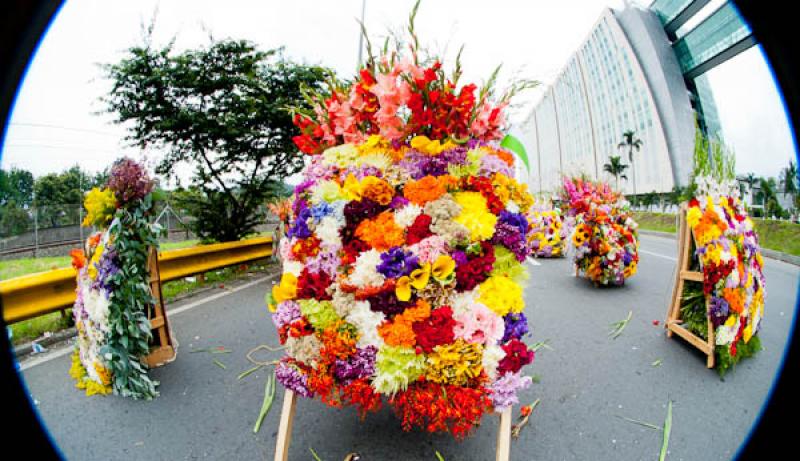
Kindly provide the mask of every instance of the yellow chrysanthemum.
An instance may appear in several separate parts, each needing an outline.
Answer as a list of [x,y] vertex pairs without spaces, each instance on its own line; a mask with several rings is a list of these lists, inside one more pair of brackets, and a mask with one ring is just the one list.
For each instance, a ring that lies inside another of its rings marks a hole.
[[116,209],[116,199],[113,192],[109,189],[100,189],[96,187],[90,190],[87,194],[84,202],[84,206],[87,211],[87,214],[82,223],[83,226],[94,226],[105,227],[111,220]]
[[432,353],[428,354],[426,361],[426,379],[436,383],[462,386],[468,384],[469,380],[476,378],[481,374],[482,366],[483,347],[479,344],[473,344],[459,339],[450,344],[436,346]]
[[504,316],[510,312],[516,313],[520,313],[524,308],[523,294],[521,286],[508,277],[503,275],[495,275],[490,277],[478,286],[479,296],[478,300],[500,316]]
[[456,222],[465,226],[470,232],[470,238],[474,241],[481,241],[490,239],[494,233],[497,217],[488,210],[486,199],[479,192],[460,192],[453,195],[455,200],[462,208],[462,212],[453,220]]

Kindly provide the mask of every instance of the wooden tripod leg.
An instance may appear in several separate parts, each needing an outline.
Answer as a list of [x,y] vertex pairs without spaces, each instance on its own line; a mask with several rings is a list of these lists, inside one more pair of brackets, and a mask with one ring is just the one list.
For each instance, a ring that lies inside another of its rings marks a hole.
[[500,423],[498,429],[496,456],[496,461],[509,461],[510,457],[511,420],[512,420],[511,407],[507,407],[500,415]]
[[294,414],[296,407],[296,396],[293,391],[287,389],[285,390],[276,444],[276,448],[274,461],[288,461],[288,455],[291,438]]

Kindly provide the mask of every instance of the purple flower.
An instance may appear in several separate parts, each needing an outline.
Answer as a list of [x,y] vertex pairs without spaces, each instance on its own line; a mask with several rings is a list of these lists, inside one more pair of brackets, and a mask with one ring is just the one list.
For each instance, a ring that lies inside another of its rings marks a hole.
[[425,176],[441,176],[447,173],[449,165],[462,165],[466,164],[466,150],[462,147],[458,147],[434,156],[412,151],[406,155],[399,165],[414,179],[419,179]]
[[468,263],[468,259],[466,253],[462,251],[458,250],[457,250],[452,253],[451,257],[453,258],[455,262],[457,267],[460,266],[464,265]]
[[393,197],[393,198],[389,205],[389,207],[393,209],[394,210],[398,210],[404,207],[410,203],[410,201],[404,197],[397,195]]
[[499,215],[499,220],[504,223],[509,224],[518,228],[520,232],[524,235],[528,233],[529,229],[529,225],[528,221],[525,216],[519,213],[513,213],[506,210],[502,210]]
[[303,208],[300,212],[296,217],[294,225],[290,228],[288,232],[288,236],[303,239],[310,237],[312,234],[308,226],[307,220],[312,217],[312,211],[307,208]]
[[323,201],[318,204],[312,207],[310,212],[312,217],[314,218],[315,223],[319,223],[323,218],[334,213],[334,209],[327,201]]
[[515,373],[507,372],[489,386],[492,401],[495,409],[503,409],[519,403],[517,392],[521,389],[528,388],[532,382],[532,378],[528,376],[522,377],[520,372]]
[[307,258],[305,262],[308,272],[313,273],[325,273],[334,278],[341,261],[338,252],[342,246],[338,245],[323,244],[318,254],[312,257]]
[[501,343],[506,343],[512,339],[520,339],[529,332],[528,322],[526,316],[522,313],[510,313],[503,317],[504,323],[504,335],[500,342]]
[[528,246],[523,233],[520,232],[519,228],[511,224],[505,222],[499,221],[496,226],[494,235],[490,241],[494,244],[503,245],[515,254],[517,260],[523,262],[530,252],[530,247]]
[[153,190],[154,183],[143,166],[143,165],[129,158],[126,157],[116,161],[112,167],[107,185],[113,193],[120,207],[125,207],[144,198],[148,194]]
[[479,175],[486,176],[490,176],[495,173],[500,173],[513,178],[513,172],[511,167],[505,161],[494,155],[486,155],[481,158],[481,165],[479,171]]
[[716,328],[723,324],[727,319],[729,315],[729,304],[724,298],[712,296],[710,303],[710,318],[715,328]]
[[367,378],[373,375],[375,371],[375,365],[377,350],[376,346],[368,346],[364,349],[359,348],[354,355],[350,356],[347,360],[337,359],[335,363],[335,367],[334,372],[336,377],[341,383],[345,385],[349,384],[353,381],[363,378]]
[[351,166],[340,172],[339,177],[343,182],[351,173],[356,179],[361,180],[368,176],[382,177],[383,175],[382,170],[374,166],[370,165],[364,165],[360,166]]
[[285,358],[279,362],[275,369],[276,380],[282,384],[286,388],[304,397],[312,397],[315,395],[308,389],[307,375],[300,370],[297,366],[290,363]]
[[117,263],[116,252],[109,246],[103,253],[96,265],[97,273],[95,280],[91,283],[91,288],[97,290],[103,289],[107,292],[111,291],[110,280],[119,270]]
[[276,312],[271,315],[273,322],[278,330],[280,330],[284,326],[289,324],[298,319],[302,316],[298,302],[292,301],[285,301],[278,304],[276,308]]
[[400,247],[394,247],[380,255],[382,262],[377,267],[377,271],[389,278],[396,278],[410,274],[413,269],[417,266],[418,258],[409,251],[405,251]]

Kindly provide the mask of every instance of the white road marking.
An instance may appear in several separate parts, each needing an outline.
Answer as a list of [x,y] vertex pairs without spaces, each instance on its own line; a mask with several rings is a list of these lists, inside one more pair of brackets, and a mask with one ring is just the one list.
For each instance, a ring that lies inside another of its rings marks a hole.
[[[262,277],[232,289],[224,291],[190,303],[175,309],[167,311],[169,317],[173,317],[186,311],[228,295],[246,289],[255,285],[269,280],[275,278],[278,274]],[[73,350],[73,345],[69,344],[61,348],[47,353],[42,356],[35,357],[20,364],[19,371],[24,371],[35,366],[42,364],[71,353]]]
[[532,258],[528,257],[527,260],[527,262],[534,266],[541,266],[541,263]]
[[673,261],[677,261],[677,258],[660,254],[658,253],[652,252],[645,250],[639,249],[639,252],[642,253],[647,254],[665,259]]

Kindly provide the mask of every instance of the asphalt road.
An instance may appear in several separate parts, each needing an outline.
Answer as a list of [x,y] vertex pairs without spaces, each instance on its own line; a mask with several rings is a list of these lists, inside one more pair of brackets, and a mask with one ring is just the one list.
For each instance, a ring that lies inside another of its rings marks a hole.
[[[660,426],[665,419],[668,401],[673,401],[673,420],[667,460],[731,460],[756,422],[780,365],[793,319],[800,268],[770,259],[766,264],[768,298],[761,338],[765,350],[741,364],[723,380],[705,366],[704,356],[679,339],[666,339],[663,327],[675,269],[676,241],[643,235],[639,273],[620,288],[595,288],[583,278],[574,278],[569,260],[541,260],[533,267],[525,296],[532,333],[527,342],[546,340],[552,349],[540,349],[530,370],[540,381],[522,394],[523,404],[541,400],[520,438],[512,441],[512,460],[656,460],[662,444],[662,432],[623,419],[628,418]],[[151,372],[160,383],[161,397],[148,403],[115,397],[86,397],[68,377],[69,356],[56,349],[23,363],[23,375],[36,406],[53,439],[68,459],[192,460],[197,459],[272,459],[283,391],[279,385],[275,403],[258,434],[251,432],[264,394],[265,372],[259,371],[237,381],[237,375],[251,366],[244,354],[259,344],[278,344],[262,299],[271,281],[262,279],[170,306],[170,318],[180,345],[177,361]],[[473,436],[459,443],[448,436],[401,431],[398,420],[388,407],[361,422],[353,409],[333,410],[318,401],[299,399],[289,459],[312,460],[311,447],[325,461],[341,461],[348,452],[360,452],[364,461],[435,460],[437,449],[446,460],[494,460],[497,423],[496,417],[487,417]],[[608,335],[611,323],[625,318],[630,310],[634,315],[622,335],[613,341]],[[189,353],[193,349],[224,346],[231,354]],[[216,358],[225,364],[226,370],[213,363]]]

